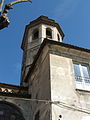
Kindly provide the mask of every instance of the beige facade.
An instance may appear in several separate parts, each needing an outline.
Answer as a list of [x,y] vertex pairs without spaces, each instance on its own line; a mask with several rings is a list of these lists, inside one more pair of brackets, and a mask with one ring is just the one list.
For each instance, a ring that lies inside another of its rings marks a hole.
[[[56,120],[56,119],[69,120],[74,120],[72,119],[79,120],[88,119],[90,116],[90,83],[86,84],[88,86],[87,89],[82,88],[76,85],[79,83],[75,80],[74,69],[73,63],[76,62],[82,63],[90,65],[90,53],[87,53],[89,52],[82,50],[84,51],[78,50],[76,47],[74,50],[73,45],[71,49],[68,45],[66,48],[62,42],[63,46],[59,44],[55,45],[52,41],[49,42],[53,44],[47,44],[42,50],[34,66],[30,75],[29,82],[30,89],[29,90],[32,96],[32,99],[44,100],[45,101],[37,102],[35,106],[33,106],[33,109],[34,113],[33,116],[35,116],[37,112],[36,113],[37,109],[40,111],[39,118],[41,120],[46,120],[46,118],[45,118],[48,114],[48,110],[50,114],[47,119]],[[61,118],[58,117],[61,115]],[[39,78],[38,80],[36,79]],[[37,96],[38,94],[38,98]],[[46,106],[45,104],[46,102]],[[43,110],[43,114],[42,112]]]
[[[65,50],[65,48],[53,46],[52,49],[52,51],[50,55],[50,61],[51,85],[51,100],[53,101],[57,101],[56,104],[52,104],[52,120],[55,120],[59,118],[59,115],[62,115],[62,120],[74,120],[72,119],[79,120],[83,120],[83,118],[86,119],[88,115],[88,119],[90,119],[90,84],[89,82],[86,86],[86,89],[82,88],[81,87],[82,83],[81,85],[77,86],[77,84],[78,84],[75,79],[74,71],[74,67],[73,65],[74,61],[80,63],[88,64],[90,68],[90,53],[89,53],[82,51],[75,50],[71,49],[70,48]],[[53,49],[53,47],[55,49],[55,53]]]

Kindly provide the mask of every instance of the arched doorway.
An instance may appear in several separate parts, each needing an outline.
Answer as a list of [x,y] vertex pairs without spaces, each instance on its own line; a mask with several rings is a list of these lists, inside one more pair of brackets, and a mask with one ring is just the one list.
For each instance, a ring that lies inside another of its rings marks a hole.
[[19,108],[16,106],[10,103],[4,101],[0,101],[0,120],[25,120]]

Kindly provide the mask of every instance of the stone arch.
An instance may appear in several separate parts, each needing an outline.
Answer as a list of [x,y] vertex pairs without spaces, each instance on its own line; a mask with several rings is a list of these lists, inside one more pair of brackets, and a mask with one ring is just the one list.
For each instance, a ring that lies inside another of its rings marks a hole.
[[39,29],[37,28],[33,30],[32,35],[32,39],[35,40],[39,38]]
[[21,111],[19,107],[18,107],[14,104],[4,101],[0,101],[0,120],[25,120]]
[[52,40],[52,32],[51,28],[46,28],[46,38],[51,38]]
[[57,34],[57,38],[60,43],[60,36],[61,35]]

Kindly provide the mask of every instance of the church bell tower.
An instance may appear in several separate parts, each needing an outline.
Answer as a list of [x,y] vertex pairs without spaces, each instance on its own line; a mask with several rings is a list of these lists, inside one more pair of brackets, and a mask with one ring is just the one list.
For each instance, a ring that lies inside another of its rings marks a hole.
[[26,78],[28,72],[30,68],[37,53],[40,46],[44,39],[45,38],[49,38],[47,39],[54,40],[60,42],[62,42],[64,37],[64,34],[59,25],[60,24],[57,24],[54,20],[47,18],[49,17],[43,16],[41,16],[35,20],[31,22],[26,26],[24,35],[21,47],[23,51],[22,67],[21,74],[21,85],[24,85],[24,82]]

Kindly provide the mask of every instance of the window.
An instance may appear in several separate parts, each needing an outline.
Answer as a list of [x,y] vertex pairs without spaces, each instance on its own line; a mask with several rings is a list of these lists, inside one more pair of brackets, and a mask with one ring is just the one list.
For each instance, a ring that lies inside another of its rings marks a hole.
[[11,115],[10,120],[16,120],[16,116],[15,115]]
[[60,41],[60,37],[58,33],[57,35],[58,41]]
[[35,40],[39,38],[39,30],[37,29],[36,28],[33,32],[33,38],[31,39]]
[[86,64],[78,63],[74,63],[74,72],[75,76],[76,86],[77,88],[86,90],[90,90],[90,76],[89,73],[90,75],[89,70],[89,66]]
[[46,28],[46,38],[52,38],[52,30],[50,28]]
[[39,120],[40,115],[40,111],[38,111],[35,116],[35,120]]
[[0,116],[3,115],[4,115],[4,111],[2,110],[0,110]]

